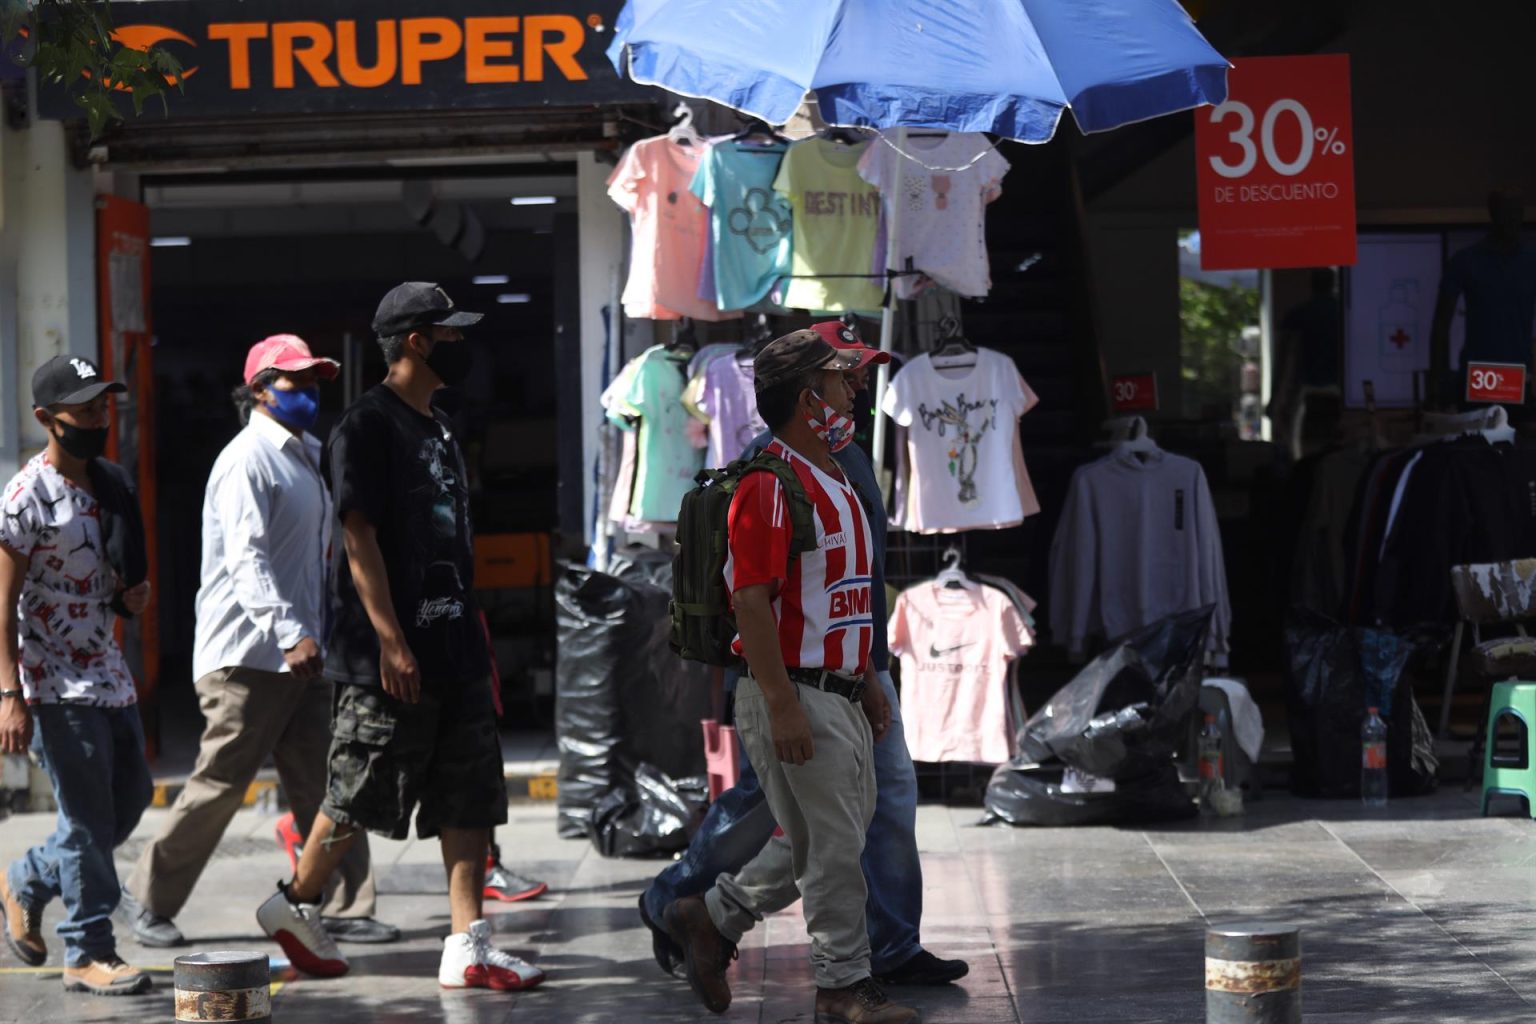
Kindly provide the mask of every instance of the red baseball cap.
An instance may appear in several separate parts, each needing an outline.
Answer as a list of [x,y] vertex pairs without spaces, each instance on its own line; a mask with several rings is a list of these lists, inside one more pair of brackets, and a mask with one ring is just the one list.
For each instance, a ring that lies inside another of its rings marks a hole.
[[333,379],[338,375],[340,363],[333,359],[314,356],[306,342],[298,336],[290,334],[278,334],[262,340],[251,347],[245,363],[244,380],[247,385],[260,373],[271,368],[283,372],[297,372],[312,368],[316,369],[321,377],[328,380]]
[[857,363],[850,369],[861,369],[872,364],[882,364],[891,362],[891,353],[870,348],[862,342],[856,329],[840,321],[826,321],[811,325],[810,329],[814,331],[835,348],[856,355]]

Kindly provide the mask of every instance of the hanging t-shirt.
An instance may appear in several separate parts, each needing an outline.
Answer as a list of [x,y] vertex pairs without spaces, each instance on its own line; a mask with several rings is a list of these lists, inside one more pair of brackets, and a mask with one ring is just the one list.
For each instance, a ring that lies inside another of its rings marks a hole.
[[781,143],[761,144],[738,140],[724,140],[714,145],[701,161],[691,186],[694,194],[709,208],[714,298],[721,309],[741,309],[761,301],[781,276],[790,273],[792,245],[792,215],[788,202],[774,190],[774,182],[787,146]]
[[632,243],[630,273],[622,297],[625,313],[632,318],[722,320],[738,314],[724,313],[712,302],[697,297],[697,278],[708,228],[708,211],[689,188],[707,148],[702,145],[683,145],[664,135],[636,143],[628,150],[608,180],[608,195],[632,217]]
[[758,413],[754,385],[754,374],[751,363],[744,365],[732,354],[715,359],[704,368],[695,405],[708,419],[708,441],[707,466],[713,468],[722,467],[739,458],[754,438],[767,429]]
[[[871,311],[880,308],[884,297],[883,272],[877,251],[880,223],[879,191],[860,178],[857,164],[871,143],[863,142],[849,146],[814,136],[790,147],[782,162],[773,187],[787,198],[793,209],[793,276],[782,300],[785,307],[822,312]],[[818,277],[814,275],[863,275]]]
[[950,370],[936,370],[926,352],[910,361],[891,381],[882,401],[882,410],[908,429],[908,448],[912,474],[905,525],[912,532],[935,533],[1014,526],[1039,510],[1020,455],[1015,460],[1019,418],[1038,402],[1008,357],[990,349],[977,349],[975,366]]
[[704,452],[689,441],[688,430],[689,414],[682,404],[686,365],[662,346],[654,346],[638,357],[623,404],[638,414],[638,420],[627,427],[638,430],[636,469],[629,514],[635,519],[656,523],[674,523],[677,519],[683,496],[695,485],[694,478],[702,467]]
[[[886,203],[887,223],[896,223],[898,267],[911,266],[933,281],[965,296],[986,296],[991,285],[985,238],[985,205],[1001,196],[1001,181],[1010,166],[983,134],[955,133],[941,138],[907,137],[900,152],[885,137],[872,143],[858,164],[861,176],[880,190]],[[898,276],[894,286],[898,297],[911,298],[930,282],[922,277]]]
[[[489,652],[473,598],[473,554],[468,481],[462,456],[447,415],[438,410],[428,417],[410,406],[389,387],[380,383],[367,391],[347,409],[330,434],[322,469],[333,494],[336,514],[342,521],[355,509],[376,529],[394,610],[409,647],[420,666],[423,685],[437,688],[475,683],[490,676]],[[354,583],[349,561],[343,552],[333,577],[332,625],[324,674],[335,681],[365,686],[380,686],[379,640]]]
[[903,726],[912,760],[932,762],[952,761],[997,764],[1009,760],[1013,752],[1008,707],[1009,664],[1031,645],[1030,636],[1011,599],[998,589],[981,585],[953,588],[932,581],[904,590],[894,605],[889,627],[891,650],[900,656]]

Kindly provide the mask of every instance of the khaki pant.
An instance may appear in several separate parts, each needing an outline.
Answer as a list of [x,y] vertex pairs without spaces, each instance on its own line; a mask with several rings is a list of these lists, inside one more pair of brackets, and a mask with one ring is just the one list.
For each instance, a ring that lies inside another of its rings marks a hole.
[[[280,781],[301,832],[307,834],[326,790],[327,754],[331,740],[332,683],[322,678],[300,683],[290,675],[237,667],[214,671],[195,684],[206,723],[196,766],[156,839],[142,853],[125,888],[150,911],[173,919],[181,910],[268,755],[274,758]],[[326,916],[360,918],[374,915],[376,896],[366,836],[358,836],[329,884],[322,913]]]
[[760,688],[750,676],[741,678],[736,692],[735,709],[737,731],[785,838],[774,840],[736,876],[724,875],[704,897],[713,923],[728,940],[737,941],[762,915],[787,907],[802,896],[817,983],[820,988],[844,988],[870,975],[870,948],[865,917],[867,888],[860,860],[876,797],[872,731],[861,707],[842,697],[807,687],[796,687],[800,703],[810,721],[814,751],[812,759],[801,767],[777,760],[768,713]]

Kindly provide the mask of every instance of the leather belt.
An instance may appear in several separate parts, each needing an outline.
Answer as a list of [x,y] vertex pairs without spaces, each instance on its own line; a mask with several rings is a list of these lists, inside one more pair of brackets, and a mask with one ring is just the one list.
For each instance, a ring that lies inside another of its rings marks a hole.
[[861,698],[865,685],[865,680],[848,677],[826,670],[806,668],[787,668],[787,676],[794,683],[814,688],[843,697],[852,703],[857,703]]

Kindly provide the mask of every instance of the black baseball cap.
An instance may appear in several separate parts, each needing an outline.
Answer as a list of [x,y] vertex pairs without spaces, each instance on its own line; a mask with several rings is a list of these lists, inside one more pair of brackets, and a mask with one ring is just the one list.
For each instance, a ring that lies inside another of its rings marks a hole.
[[764,347],[754,359],[754,388],[760,392],[812,370],[851,370],[859,365],[859,354],[838,349],[831,344],[817,330],[803,329],[777,338]]
[[45,407],[58,404],[73,405],[89,402],[104,392],[124,393],[128,390],[122,383],[105,380],[94,362],[83,357],[58,355],[49,359],[35,370],[32,380],[32,389],[35,407]]
[[373,329],[380,338],[394,337],[428,325],[462,328],[474,325],[482,319],[483,314],[457,310],[454,303],[444,290],[435,283],[423,282],[405,282],[392,289],[381,301],[372,324]]

